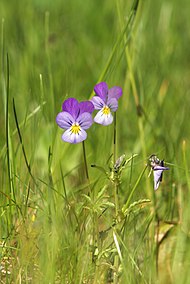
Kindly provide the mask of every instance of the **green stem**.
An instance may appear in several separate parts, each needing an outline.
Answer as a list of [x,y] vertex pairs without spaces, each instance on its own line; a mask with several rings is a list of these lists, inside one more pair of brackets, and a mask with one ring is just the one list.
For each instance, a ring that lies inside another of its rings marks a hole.
[[89,184],[90,184],[89,176],[87,162],[86,156],[85,143],[86,142],[82,141],[83,152],[84,164],[85,168],[86,178]]
[[[95,252],[96,247],[97,233],[97,218],[96,213],[93,209],[92,212],[92,217],[91,215],[92,221],[92,232],[92,248],[93,246],[92,253],[92,263],[94,264],[96,263]],[[85,143],[86,142],[82,141],[83,153],[84,162],[86,177],[88,184],[88,195],[90,196],[93,203],[95,202],[94,199],[94,190],[91,190],[90,184],[90,180],[88,170],[86,155]]]
[[158,264],[159,258],[159,240],[160,226],[160,222],[159,218],[156,217],[156,223],[155,228],[156,226],[155,230],[156,228],[155,232],[156,234],[156,273],[158,279],[159,266],[159,262]]
[[[118,216],[119,205],[118,196],[118,178],[114,172],[113,171],[114,179],[114,190],[115,208],[115,216],[116,222],[117,224]],[[116,132],[117,128],[116,119],[116,111],[114,114],[114,121],[113,138],[113,165],[115,165],[116,161],[117,154],[116,139]],[[114,265],[115,269],[114,276],[114,284],[118,283],[118,277],[119,259],[117,253],[114,258]]]
[[186,153],[186,141],[184,140],[183,139],[182,146],[183,162],[184,163],[185,171],[186,178],[189,191],[190,191],[190,178],[188,166],[187,162]]
[[[117,153],[115,152],[117,152],[116,141],[116,127],[117,129],[116,120],[116,111],[114,114],[114,127],[113,132],[114,130],[113,135],[113,164],[115,164],[116,160]],[[115,213],[117,219],[118,213],[118,205],[119,207],[118,200],[118,182],[117,178],[115,178],[114,183],[114,190],[115,206]]]
[[118,200],[118,186],[116,182],[114,185],[114,189],[115,203],[115,210],[116,220],[118,216],[118,214],[119,203]]
[[7,159],[7,170],[8,174],[9,190],[9,192],[10,196],[12,192],[11,179],[11,173],[10,158],[10,154],[9,135],[9,58],[7,53],[7,76],[6,93],[6,112],[5,116],[6,116],[5,122],[6,132],[6,141]]
[[155,262],[156,274],[158,278],[158,265],[159,249],[159,241],[160,221],[157,209],[157,200],[156,195],[154,190],[153,196],[154,212],[154,219],[155,225],[154,234],[156,237],[156,243],[155,252],[156,264]]
[[116,159],[116,149],[117,151],[116,146],[116,111],[114,114],[114,126],[113,141],[113,162],[115,165]]
[[134,186],[133,189],[132,189],[130,194],[125,205],[125,208],[128,208],[129,204],[134,193],[141,179],[144,174],[145,171],[148,166],[146,165],[142,172],[141,173]]

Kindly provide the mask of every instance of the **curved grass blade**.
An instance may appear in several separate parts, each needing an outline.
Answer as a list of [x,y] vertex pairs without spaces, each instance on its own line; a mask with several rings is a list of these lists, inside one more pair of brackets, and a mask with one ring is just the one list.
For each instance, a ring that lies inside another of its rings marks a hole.
[[[137,10],[139,2],[139,0],[135,0],[131,8],[130,14],[128,18],[128,20],[125,25],[116,42],[115,43],[111,53],[103,70],[97,82],[97,83],[102,81],[105,77],[108,77],[108,72],[113,61],[114,56],[116,53],[120,44],[122,43],[123,39],[127,32],[127,37],[125,46],[124,49],[128,45],[130,37],[131,37],[131,33],[134,22],[135,17]],[[92,91],[90,98],[92,97],[94,92]],[[118,62],[114,65],[117,66]],[[119,59],[120,62],[121,58],[121,56]],[[123,54],[123,51],[122,52]]]

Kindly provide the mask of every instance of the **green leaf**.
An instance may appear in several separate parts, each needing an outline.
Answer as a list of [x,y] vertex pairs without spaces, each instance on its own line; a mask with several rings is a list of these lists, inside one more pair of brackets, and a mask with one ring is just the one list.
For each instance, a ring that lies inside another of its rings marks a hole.
[[132,212],[136,210],[136,207],[141,208],[145,207],[148,204],[146,203],[150,203],[152,201],[148,199],[141,199],[139,200],[134,202],[128,206],[128,203],[127,203],[122,207],[122,211],[124,215],[125,216],[129,215]]

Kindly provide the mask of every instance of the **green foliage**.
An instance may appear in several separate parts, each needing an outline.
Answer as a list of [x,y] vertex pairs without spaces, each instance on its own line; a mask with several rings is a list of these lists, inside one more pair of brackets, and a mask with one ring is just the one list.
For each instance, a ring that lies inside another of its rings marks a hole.
[[[0,283],[157,283],[188,283],[189,275],[190,243],[189,234],[190,230],[189,213],[190,188],[189,113],[190,97],[189,40],[190,32],[189,13],[190,5],[188,0],[179,1],[175,0],[144,1],[140,0],[92,1],[73,0],[69,1],[55,0],[11,1],[1,0],[0,5],[1,33],[0,126]],[[113,125],[105,127],[94,124],[88,131],[88,138],[85,142],[89,175],[89,179],[86,179],[82,144],[70,145],[61,140],[61,131],[55,123],[56,114],[60,111],[62,102],[70,96],[80,100],[87,100],[92,96],[94,85],[100,81],[106,81],[109,86],[121,86],[123,90],[117,113],[116,144],[113,145]],[[153,175],[149,177],[147,159],[152,154],[156,154],[170,169],[164,176],[158,190],[154,192],[153,185]]]

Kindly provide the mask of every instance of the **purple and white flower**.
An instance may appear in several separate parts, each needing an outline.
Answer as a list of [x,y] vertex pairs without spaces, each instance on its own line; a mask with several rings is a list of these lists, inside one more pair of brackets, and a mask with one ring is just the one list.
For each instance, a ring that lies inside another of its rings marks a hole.
[[157,190],[160,184],[161,181],[162,183],[163,171],[168,170],[169,170],[169,168],[164,166],[164,160],[159,160],[159,159],[156,155],[152,154],[154,155],[151,155],[149,159],[151,168],[152,168],[154,177],[154,190]]
[[119,87],[115,86],[110,89],[108,89],[108,87],[106,83],[105,82],[101,82],[94,87],[94,90],[96,94],[91,100],[96,110],[99,110],[95,117],[94,116],[94,121],[99,124],[106,126],[112,123],[113,121],[113,117],[112,112],[116,112],[116,111],[118,107],[118,100],[122,95],[122,89]]
[[169,170],[169,168],[164,166],[164,161],[162,161],[164,160],[160,161],[160,165],[158,165],[153,168],[154,180],[154,190],[157,190],[160,184],[161,181],[162,183],[163,171],[168,170]]
[[94,108],[92,102],[88,101],[84,101],[79,103],[75,98],[70,98],[66,100],[65,100],[62,106],[62,112],[58,113],[57,117],[56,118],[56,122],[60,128],[62,128],[66,130],[62,135],[62,139],[63,141],[75,144],[81,142],[87,138],[87,134],[85,130],[89,128],[92,125],[93,121],[91,113],[93,112]]

